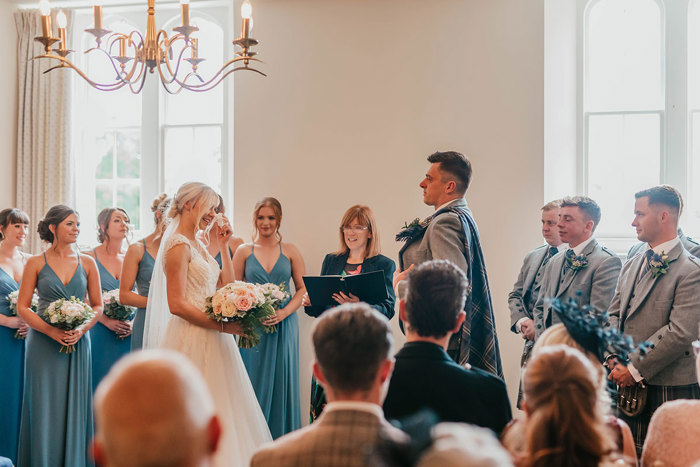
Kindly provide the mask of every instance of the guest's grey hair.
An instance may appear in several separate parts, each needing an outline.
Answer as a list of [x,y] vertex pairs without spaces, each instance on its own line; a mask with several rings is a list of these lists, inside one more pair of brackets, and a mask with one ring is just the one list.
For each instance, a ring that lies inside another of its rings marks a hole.
[[492,432],[487,429],[461,423],[440,423],[432,428],[431,433],[433,444],[419,459],[416,466],[421,467],[503,467],[514,466],[511,458],[507,451],[502,447]]

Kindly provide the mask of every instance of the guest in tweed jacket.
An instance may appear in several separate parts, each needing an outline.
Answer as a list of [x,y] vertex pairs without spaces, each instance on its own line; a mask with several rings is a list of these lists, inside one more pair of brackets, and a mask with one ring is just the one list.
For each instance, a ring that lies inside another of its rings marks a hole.
[[324,386],[328,403],[319,419],[311,425],[286,435],[260,449],[253,457],[251,466],[298,467],[314,466],[343,467],[364,466],[381,438],[402,441],[407,437],[403,432],[393,427],[385,420],[381,406],[393,367],[391,330],[385,317],[375,312],[369,305],[362,303],[347,303],[324,313],[316,322],[312,336],[316,360],[313,366],[314,377]]

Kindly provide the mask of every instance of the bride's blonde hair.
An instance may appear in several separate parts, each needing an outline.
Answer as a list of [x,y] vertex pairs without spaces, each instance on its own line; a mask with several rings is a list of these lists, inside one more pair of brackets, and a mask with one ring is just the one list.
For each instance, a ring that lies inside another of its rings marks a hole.
[[180,186],[171,204],[168,214],[168,218],[173,218],[183,213],[185,204],[191,203],[191,207],[198,206],[195,221],[195,225],[199,225],[201,218],[209,211],[217,206],[219,202],[219,198],[217,193],[212,188],[205,184],[200,182],[189,182]]

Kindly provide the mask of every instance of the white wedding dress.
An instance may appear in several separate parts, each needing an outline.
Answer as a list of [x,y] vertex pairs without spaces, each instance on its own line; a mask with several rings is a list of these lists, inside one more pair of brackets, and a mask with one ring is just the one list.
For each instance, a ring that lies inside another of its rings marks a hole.
[[[223,431],[215,459],[215,466],[248,466],[253,454],[262,444],[271,440],[270,432],[241,358],[236,341],[232,335],[200,327],[167,312],[167,321],[162,321],[165,330],[159,335],[152,330],[148,334],[148,323],[145,345],[149,347],[169,348],[183,353],[199,368],[213,396],[216,412],[222,423]],[[189,302],[199,309],[204,309],[206,297],[214,294],[220,272],[218,265],[198,239],[198,245],[192,244],[185,236],[170,232],[160,249],[154,273],[167,262],[167,253],[174,245],[185,244],[189,246],[191,258],[188,268],[185,293]],[[149,312],[162,313],[164,310],[150,310],[151,300],[154,291],[152,287],[149,296]],[[162,303],[168,303],[166,299],[153,301]]]

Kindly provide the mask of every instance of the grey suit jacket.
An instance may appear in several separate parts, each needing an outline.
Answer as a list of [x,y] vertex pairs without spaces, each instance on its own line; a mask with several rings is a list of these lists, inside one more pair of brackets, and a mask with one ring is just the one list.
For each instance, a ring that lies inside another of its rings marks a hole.
[[[693,256],[700,257],[700,244],[692,238],[685,235],[679,227],[678,232],[679,238],[685,249]],[[628,261],[632,258],[639,253],[643,253],[647,248],[647,243],[643,242],[639,242],[630,248],[627,254],[626,260]]]
[[700,321],[700,260],[688,253],[682,245],[678,243],[668,254],[669,267],[667,273],[654,278],[652,273],[648,272],[635,284],[644,260],[644,255],[639,254],[625,264],[620,275],[615,294],[609,309],[611,324],[633,338],[635,343],[649,341],[653,346],[644,357],[634,353],[630,361],[649,384],[665,386],[689,385],[697,382],[694,355],[692,351],[692,341],[697,338]]
[[313,424],[283,436],[275,441],[262,447],[252,458],[251,467],[311,467],[315,466],[342,467],[362,467],[368,464],[368,456],[377,445],[381,437],[400,441],[407,439],[407,435],[400,430],[392,426],[383,418],[378,418],[376,414],[357,410],[333,410],[322,414]]
[[[577,299],[581,305],[590,305],[599,311],[607,310],[613,297],[622,262],[612,251],[600,245],[594,238],[584,249],[580,254],[588,259],[587,267],[574,271],[563,267],[566,263],[566,252],[561,252],[552,257],[546,265],[539,296],[535,306],[534,317],[536,338],[544,332],[546,328],[560,321],[547,302],[547,298],[556,298],[564,300],[571,298]],[[581,296],[576,295],[580,290]]]
[[[421,263],[435,259],[448,259],[466,273],[468,268],[465,255],[465,244],[464,231],[458,215],[452,212],[447,212],[441,214],[430,223],[421,239],[410,244],[403,251],[400,257],[400,266],[402,271],[412,264],[417,265]],[[466,199],[461,198],[451,202],[448,206],[461,207],[467,207]],[[399,298],[405,297],[405,280],[398,284]]]
[[512,332],[517,332],[515,326],[518,321],[523,318],[533,318],[533,310],[527,308],[528,298],[531,293],[535,278],[545,257],[548,253],[549,245],[545,244],[528,253],[525,257],[520,272],[512,290],[508,296],[508,305],[510,310],[511,328]]

